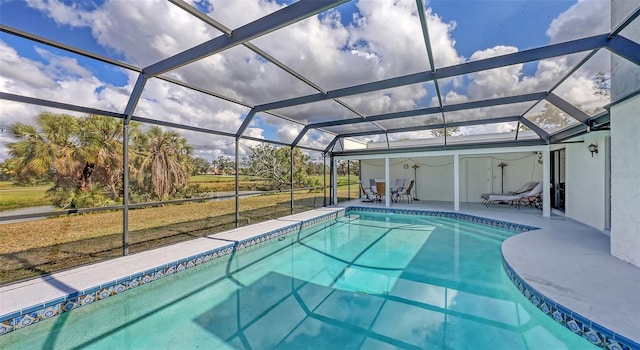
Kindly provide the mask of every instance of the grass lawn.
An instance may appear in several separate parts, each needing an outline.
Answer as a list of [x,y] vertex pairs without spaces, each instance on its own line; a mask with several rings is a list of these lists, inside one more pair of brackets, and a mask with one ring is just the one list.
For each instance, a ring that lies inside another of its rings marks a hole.
[[[0,284],[49,273],[63,269],[119,256],[122,254],[122,211],[113,211],[79,215],[69,215],[34,221],[4,224],[0,225],[0,275]],[[134,253],[208,235],[235,227],[235,198],[227,200],[184,204],[129,210],[129,221],[130,252]],[[290,193],[277,193],[250,197],[240,199],[240,226],[290,215]],[[299,213],[323,205],[323,193],[305,191],[294,192],[294,210]],[[339,197],[347,197],[347,186],[339,186],[338,191]],[[226,181],[210,181],[206,178],[200,178],[195,180],[208,184]],[[351,198],[357,196],[358,186],[351,186]],[[242,180],[251,182],[250,178]]]
[[50,185],[26,187],[18,186],[13,186],[11,182],[5,181],[0,181],[0,211],[23,208],[26,207],[47,205],[51,204],[50,200],[45,198],[45,192],[52,186]]

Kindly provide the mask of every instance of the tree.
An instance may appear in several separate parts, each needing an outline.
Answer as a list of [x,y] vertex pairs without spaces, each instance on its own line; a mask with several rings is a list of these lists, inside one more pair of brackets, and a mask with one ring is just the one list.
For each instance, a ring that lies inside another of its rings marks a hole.
[[350,161],[342,160],[337,162],[337,167],[336,171],[339,176],[347,176],[349,171],[351,175],[359,175],[359,162],[355,161]]
[[200,175],[207,174],[211,165],[206,159],[199,157],[197,157],[193,159],[193,170],[192,175]]
[[555,129],[561,128],[569,125],[577,121],[553,105],[547,102],[539,113],[533,115],[528,119],[537,125],[541,128],[546,130]]
[[[250,147],[250,153],[245,165],[249,174],[262,178],[265,182],[267,188],[281,190],[290,186],[291,180],[290,167],[291,147],[285,147],[279,148],[267,143],[263,143],[258,146]],[[309,157],[302,153],[300,149],[294,147],[293,154],[294,161],[293,178],[295,184],[310,185],[315,185],[314,181],[306,176]]]
[[[116,189],[121,181],[122,157],[122,123],[116,119],[102,116],[90,115],[79,118],[68,115],[44,112],[37,117],[34,126],[16,122],[9,128],[17,141],[8,144],[12,158],[8,160],[16,182],[26,184],[48,181],[55,183],[47,192],[54,204],[64,207],[73,207],[103,205],[107,200],[106,194],[101,187],[107,187],[110,199],[117,199],[118,193]],[[94,190],[93,180],[98,180],[99,184]]]
[[444,128],[438,129],[432,129],[431,132],[432,136],[436,137],[442,137],[446,135],[448,137],[453,136],[457,136],[459,131],[459,127],[447,127],[445,130]]
[[188,144],[187,140],[174,131],[164,132],[159,126],[154,126],[147,133],[142,133],[133,141],[139,157],[137,171],[138,185],[151,189],[158,199],[165,200],[171,195],[185,188],[188,184],[188,179],[193,170],[193,164],[191,156],[194,148]]
[[8,143],[9,153],[14,159],[16,180],[20,183],[29,184],[45,181],[53,181],[55,187],[69,187],[75,181],[73,177],[79,170],[80,165],[77,160],[79,147],[77,136],[78,124],[76,117],[68,115],[60,115],[46,112],[40,114],[36,119],[36,125],[29,125],[22,123],[15,123],[10,126],[10,130],[17,142]]
[[[94,115],[81,119],[80,123],[82,132],[80,135],[81,143],[83,146],[81,152],[86,160],[94,165],[92,176],[93,181],[101,183],[106,187],[109,197],[115,200],[120,196],[121,190],[123,171],[123,147],[122,143],[123,135],[123,124],[122,120],[104,116]],[[129,136],[135,139],[139,131],[139,123],[133,122],[129,124]],[[130,151],[130,156],[134,156],[133,152]]]
[[212,162],[212,166],[217,170],[217,174],[222,175],[233,174],[231,173],[235,174],[235,162],[231,160],[231,158],[227,156],[222,155]]
[[325,163],[319,162],[309,162],[307,165],[306,171],[307,175],[323,175],[325,170],[326,170],[327,174],[329,171],[329,167],[324,164]]
[[598,72],[594,78],[592,78],[593,83],[594,95],[600,95],[604,97],[610,97],[610,78],[603,72]]

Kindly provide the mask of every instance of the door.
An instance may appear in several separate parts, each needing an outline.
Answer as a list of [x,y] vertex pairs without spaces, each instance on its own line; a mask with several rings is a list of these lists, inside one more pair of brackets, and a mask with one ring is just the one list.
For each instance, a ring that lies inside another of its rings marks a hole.
[[566,155],[565,148],[551,152],[551,162],[550,166],[552,187],[551,192],[551,208],[553,208],[565,212],[565,178],[566,174],[565,167],[566,160],[565,155]]

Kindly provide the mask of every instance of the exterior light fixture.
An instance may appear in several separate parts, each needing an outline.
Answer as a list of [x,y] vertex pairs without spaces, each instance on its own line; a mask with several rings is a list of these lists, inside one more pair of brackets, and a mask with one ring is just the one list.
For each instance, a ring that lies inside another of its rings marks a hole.
[[598,153],[598,148],[597,144],[595,144],[591,143],[588,147],[588,149],[591,153],[592,158],[594,155],[594,153]]

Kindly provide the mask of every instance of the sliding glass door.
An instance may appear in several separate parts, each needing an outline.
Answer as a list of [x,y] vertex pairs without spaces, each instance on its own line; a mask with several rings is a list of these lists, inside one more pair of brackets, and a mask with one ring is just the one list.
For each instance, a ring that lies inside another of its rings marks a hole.
[[565,211],[565,182],[566,172],[565,167],[566,159],[565,154],[566,156],[565,148],[551,152],[551,168],[550,166],[552,187],[551,200],[551,207],[558,210]]

